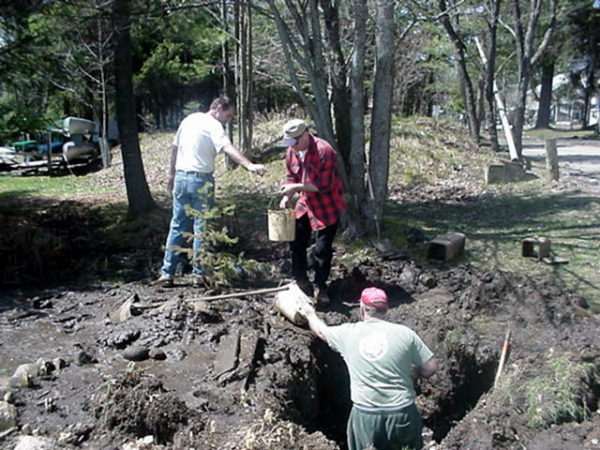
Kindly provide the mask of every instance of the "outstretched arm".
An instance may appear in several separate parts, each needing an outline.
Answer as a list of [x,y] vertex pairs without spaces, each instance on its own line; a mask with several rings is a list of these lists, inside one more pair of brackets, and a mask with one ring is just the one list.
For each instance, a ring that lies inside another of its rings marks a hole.
[[222,150],[229,156],[237,163],[241,165],[249,171],[257,173],[261,175],[265,173],[266,169],[264,165],[260,164],[254,164],[232,145],[225,145]]
[[301,308],[300,312],[307,320],[311,331],[321,339],[327,343],[326,333],[327,328],[328,330],[328,325],[319,318],[316,313],[314,307],[305,307]]

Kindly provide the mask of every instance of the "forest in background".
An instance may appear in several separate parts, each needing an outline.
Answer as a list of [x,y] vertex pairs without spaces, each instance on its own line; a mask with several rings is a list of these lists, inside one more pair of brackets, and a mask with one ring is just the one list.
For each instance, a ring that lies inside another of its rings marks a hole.
[[[598,85],[600,4],[590,0],[551,0],[421,1],[257,0],[249,1],[79,0],[57,1],[28,0],[18,3],[2,1],[0,63],[0,137],[6,142],[41,129],[67,116],[77,116],[97,121],[106,135],[111,118],[117,119],[131,214],[141,213],[154,205],[145,179],[137,133],[142,130],[173,129],[188,112],[206,108],[212,97],[224,92],[238,100],[238,116],[231,130],[241,150],[250,154],[254,121],[274,114],[307,115],[317,132],[337,147],[350,200],[349,223],[358,235],[373,229],[376,221],[381,219],[388,194],[389,158],[392,118],[414,115],[449,116],[467,124],[472,141],[477,145],[489,142],[492,151],[500,150],[501,121],[513,132],[508,140],[511,159],[521,159],[523,130],[526,126],[551,127],[551,110],[560,104],[561,98],[576,99],[581,108],[578,125],[586,128]],[[567,74],[569,83],[552,90],[554,74]]]

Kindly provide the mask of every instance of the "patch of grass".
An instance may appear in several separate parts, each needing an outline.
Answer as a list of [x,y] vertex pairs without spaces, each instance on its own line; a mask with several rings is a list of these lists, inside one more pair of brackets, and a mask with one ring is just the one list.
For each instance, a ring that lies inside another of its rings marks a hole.
[[[464,203],[451,204],[440,202],[421,204],[392,204],[389,209],[392,216],[397,217],[401,227],[422,229],[428,240],[449,231],[463,232],[467,235],[466,252],[471,263],[485,270],[508,270],[535,274],[540,273],[550,274],[566,288],[584,297],[595,308],[600,307],[599,284],[600,262],[597,255],[600,251],[600,198],[577,193],[551,192],[542,189],[532,191],[515,192],[476,198]],[[567,259],[569,264],[549,265],[532,258],[521,258],[521,239],[533,236],[542,236],[551,239],[552,254]],[[426,264],[424,248],[414,246],[411,255]]]
[[466,162],[463,156],[465,149],[472,149],[472,145],[463,130],[458,132],[459,126],[445,120],[435,120],[418,117],[413,117],[394,120],[391,139],[390,170],[390,180],[408,185],[430,183],[446,177],[454,170]]
[[530,426],[537,428],[546,428],[552,425],[566,422],[586,420],[590,416],[590,411],[583,396],[584,392],[588,390],[594,375],[594,365],[590,363],[575,363],[568,360],[566,356],[562,356],[548,362],[548,371],[520,387],[525,393],[526,399],[526,412]]
[[89,182],[85,177],[80,177],[72,175],[60,176],[49,176],[45,175],[33,176],[24,176],[2,175],[0,178],[0,200],[13,197],[17,197],[25,195],[47,196],[56,195],[69,195],[85,193],[92,193],[97,191]]

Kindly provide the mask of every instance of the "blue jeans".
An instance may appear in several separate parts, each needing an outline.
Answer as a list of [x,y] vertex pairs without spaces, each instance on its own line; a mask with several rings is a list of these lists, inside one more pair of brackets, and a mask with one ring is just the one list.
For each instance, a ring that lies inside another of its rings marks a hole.
[[173,190],[172,218],[170,224],[170,228],[166,242],[166,247],[161,274],[169,276],[173,276],[180,260],[182,251],[186,238],[185,234],[191,231],[193,222],[193,270],[194,275],[202,275],[202,270],[200,266],[200,250],[202,242],[201,236],[203,225],[203,219],[199,217],[193,217],[186,209],[191,208],[199,212],[204,212],[206,207],[212,208],[214,204],[214,179],[212,174],[205,174],[193,172],[176,171]]

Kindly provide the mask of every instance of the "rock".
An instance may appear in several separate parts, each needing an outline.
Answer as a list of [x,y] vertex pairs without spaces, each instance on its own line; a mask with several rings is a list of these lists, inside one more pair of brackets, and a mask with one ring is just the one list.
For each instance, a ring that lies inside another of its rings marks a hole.
[[17,411],[15,406],[5,401],[0,401],[0,432],[1,432],[16,426]]
[[115,324],[125,321],[133,316],[132,306],[137,296],[134,296],[123,303],[119,308],[108,315],[109,321]]
[[175,349],[170,352],[170,354],[174,360],[178,360],[176,361],[181,361],[186,358],[187,354],[184,350],[180,349]]
[[84,350],[82,350],[78,352],[78,353],[75,360],[77,365],[80,366],[96,363],[98,362],[94,355]]
[[58,441],[59,443],[73,445],[77,444],[77,441],[78,437],[74,434],[70,432],[62,432],[59,434]]
[[8,403],[13,403],[14,401],[14,395],[12,391],[8,391],[4,394],[3,399],[4,401]]
[[130,361],[143,361],[148,359],[150,357],[148,348],[141,346],[134,346],[125,350],[122,354],[123,358]]
[[165,352],[161,349],[151,349],[149,352],[149,357],[155,360],[166,360],[167,356]]
[[21,436],[18,441],[16,446],[15,446],[14,450],[60,450],[64,449],[64,447],[52,440],[38,436]]
[[29,375],[25,374],[22,374],[24,375],[10,377],[9,382],[9,387],[12,388],[20,388],[29,387],[31,383],[30,384],[30,379]]
[[32,378],[38,376],[40,371],[40,365],[33,363],[29,364],[23,364],[17,367],[16,371],[13,375],[13,377],[25,379]]
[[55,370],[59,370],[64,368],[68,366],[68,362],[62,358],[58,357],[56,358],[54,358],[51,362],[54,367]]
[[42,358],[41,358],[37,360],[35,364],[38,368],[38,375],[43,376],[50,374],[55,369],[53,364],[51,362],[47,361]]
[[152,435],[150,435],[140,438],[133,442],[128,442],[123,445],[122,450],[149,450],[155,448],[154,443],[154,439]]
[[431,289],[435,287],[437,284],[437,280],[435,276],[431,274],[424,273],[419,276],[419,282],[426,287]]

